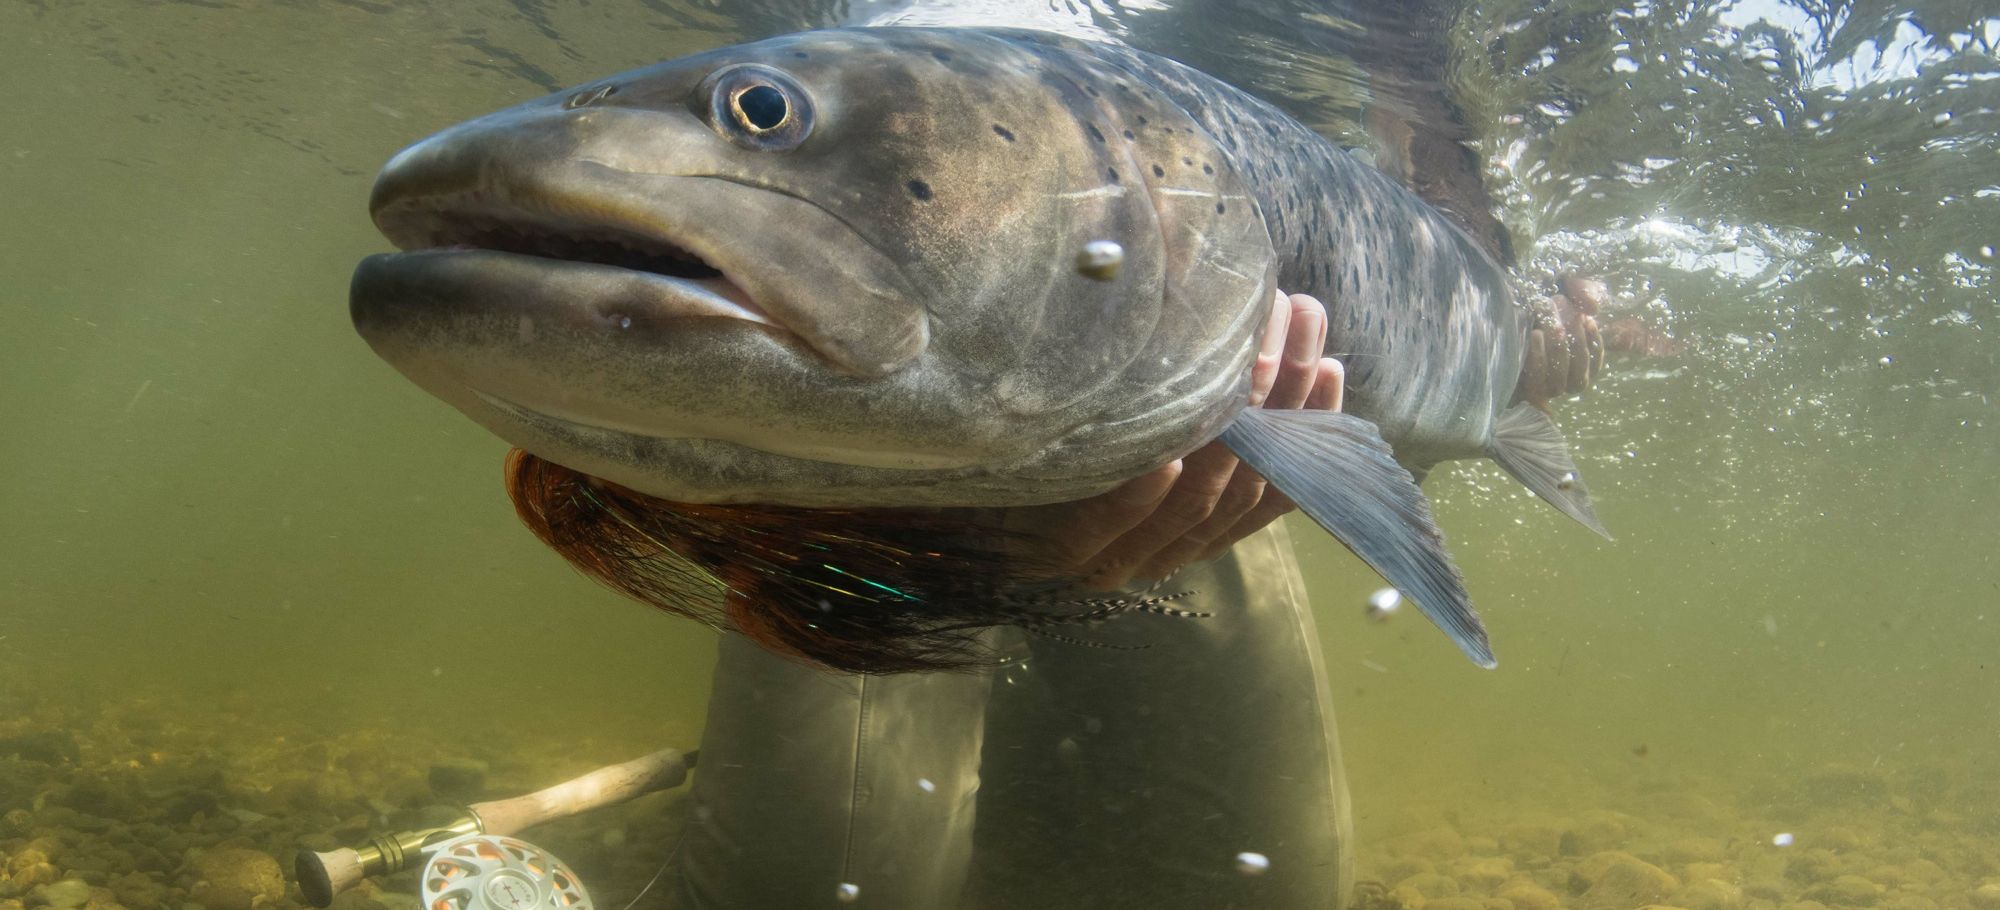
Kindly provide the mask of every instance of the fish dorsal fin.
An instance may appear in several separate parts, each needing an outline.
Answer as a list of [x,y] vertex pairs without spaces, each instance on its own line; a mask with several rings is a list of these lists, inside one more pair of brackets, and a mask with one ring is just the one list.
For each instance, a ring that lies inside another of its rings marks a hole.
[[1352,415],[1325,411],[1247,409],[1223,431],[1220,438],[1250,466],[1406,596],[1482,668],[1496,665],[1484,630],[1425,499],[1409,472],[1399,465],[1374,424]]
[[1608,540],[1611,536],[1594,513],[1588,490],[1569,453],[1565,438],[1549,416],[1531,405],[1520,404],[1502,413],[1496,421],[1493,441],[1488,448],[1488,455],[1504,470],[1559,510]]

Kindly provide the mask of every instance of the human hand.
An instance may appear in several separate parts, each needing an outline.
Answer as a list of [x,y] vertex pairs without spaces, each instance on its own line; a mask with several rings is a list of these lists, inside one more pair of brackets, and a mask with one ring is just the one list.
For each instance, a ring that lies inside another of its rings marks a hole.
[[[1118,589],[1134,579],[1161,579],[1189,563],[1213,557],[1293,509],[1293,504],[1219,442],[1215,440],[1192,453],[1098,496],[1073,502],[1014,509],[1005,524],[1025,531],[1048,571],[1098,589]],[[1252,366],[1249,404],[1274,409],[1340,410],[1344,387],[1343,366],[1333,358],[1323,357],[1327,326],[1325,307],[1311,296],[1276,294],[1259,355]]]
[[1605,342],[1596,318],[1609,292],[1601,280],[1565,276],[1562,280],[1563,291],[1548,298],[1537,311],[1537,325],[1530,331],[1516,396],[1547,412],[1552,399],[1586,393],[1603,371],[1605,360]]

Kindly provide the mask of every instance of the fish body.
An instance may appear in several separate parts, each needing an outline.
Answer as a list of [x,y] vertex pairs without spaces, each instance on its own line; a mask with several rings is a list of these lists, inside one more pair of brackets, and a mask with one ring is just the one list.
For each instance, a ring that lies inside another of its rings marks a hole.
[[[396,155],[377,182],[371,205],[377,225],[405,252],[368,258],[355,272],[351,309],[358,331],[397,369],[523,450],[665,501],[840,508],[1025,505],[1079,499],[1105,490],[1221,437],[1489,664],[1483,635],[1409,471],[1488,453],[1517,475],[1537,465],[1568,479],[1566,512],[1588,516],[1588,502],[1553,426],[1536,411],[1504,410],[1520,372],[1526,327],[1497,266],[1436,210],[1271,106],[1189,67],[1127,48],[1015,30],[876,28],[808,32],[701,54],[587,84],[451,128]],[[1247,411],[1247,374],[1273,293],[1278,288],[1317,295],[1329,308],[1328,352],[1347,359],[1349,415]],[[1079,273],[1077,252],[1107,239],[1124,250],[1114,275]]]

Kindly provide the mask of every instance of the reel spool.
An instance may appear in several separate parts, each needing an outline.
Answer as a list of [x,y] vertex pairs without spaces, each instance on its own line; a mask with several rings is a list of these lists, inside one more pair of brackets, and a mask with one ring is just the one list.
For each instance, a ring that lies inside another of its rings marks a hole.
[[577,877],[564,863],[534,845],[509,836],[474,833],[455,837],[428,849],[432,853],[420,876],[422,910],[593,910],[593,904]]

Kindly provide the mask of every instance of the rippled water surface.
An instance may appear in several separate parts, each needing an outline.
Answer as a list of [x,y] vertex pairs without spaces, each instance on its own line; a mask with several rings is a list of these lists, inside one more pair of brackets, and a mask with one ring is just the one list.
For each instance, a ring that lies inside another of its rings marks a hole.
[[[1068,22],[1178,57],[1273,99],[1337,140],[1394,166],[1381,117],[1437,142],[1465,142],[1511,244],[1523,289],[1545,293],[1563,270],[1604,276],[1629,342],[1596,391],[1560,411],[1616,542],[1597,541],[1482,464],[1441,469],[1427,484],[1502,656],[1501,670],[1473,670],[1415,616],[1369,623],[1362,607],[1378,582],[1329,539],[1299,528],[1342,722],[1369,900],[1412,910],[1545,910],[1541,899],[1597,910],[1671,901],[1695,910],[1828,906],[1995,910],[2000,900],[2000,354],[1995,272],[2000,241],[2000,19],[1979,3],[1507,3],[1349,10],[1294,2],[1022,11],[1023,22]],[[97,904],[235,910],[230,897],[201,892],[189,849],[230,843],[284,857],[299,844],[328,844],[437,800],[426,772],[441,759],[477,759],[502,793],[699,736],[713,650],[707,633],[635,608],[581,581],[518,527],[498,483],[502,443],[399,378],[352,333],[344,293],[355,260],[384,248],[364,209],[372,174],[395,149],[442,126],[590,78],[698,50],[870,13],[777,3],[181,0],[12,0],[0,11],[0,640],[0,909],[67,899],[35,886],[81,877]],[[559,826],[543,838],[620,906],[654,870],[676,821],[669,797]]]

